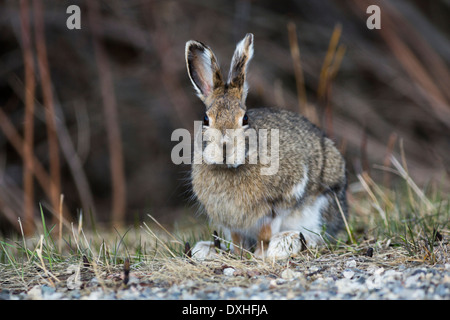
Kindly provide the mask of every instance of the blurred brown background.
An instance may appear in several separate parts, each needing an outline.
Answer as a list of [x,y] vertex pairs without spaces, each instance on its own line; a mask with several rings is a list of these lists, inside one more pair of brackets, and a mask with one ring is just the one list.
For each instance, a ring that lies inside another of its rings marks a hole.
[[[58,216],[62,206],[66,221],[73,221],[82,210],[87,224],[93,222],[117,225],[142,221],[148,212],[168,226],[182,216],[194,216],[195,208],[189,200],[188,166],[176,166],[171,161],[171,132],[177,128],[193,129],[193,121],[202,118],[203,106],[196,96],[186,73],[184,47],[187,40],[195,39],[211,45],[226,75],[236,43],[249,31],[255,35],[255,54],[250,66],[248,107],[275,106],[305,112],[305,101],[314,106],[318,122],[336,142],[346,156],[351,183],[356,181],[355,174],[366,170],[378,181],[386,180],[385,171],[373,167],[374,163],[390,167],[389,155],[394,154],[399,159],[402,144],[410,175],[422,187],[436,181],[449,189],[450,149],[450,40],[450,5],[448,1],[377,1],[343,0],[252,1],[186,0],[147,1],[143,0],[73,1],[0,1],[0,228],[4,233],[19,229],[18,216],[29,234],[33,231],[32,215],[40,223],[39,202],[47,216]],[[370,30],[366,27],[367,7],[375,3],[381,8],[381,30]],[[70,16],[65,9],[73,3],[81,8],[81,30],[69,30],[65,23]]]

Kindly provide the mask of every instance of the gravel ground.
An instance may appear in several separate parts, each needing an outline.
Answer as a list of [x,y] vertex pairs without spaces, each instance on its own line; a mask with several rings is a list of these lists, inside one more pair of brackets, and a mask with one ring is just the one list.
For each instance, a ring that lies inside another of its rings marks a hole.
[[[76,268],[68,268],[62,273],[58,274],[59,283],[37,284],[26,291],[6,289],[0,290],[0,299],[20,300],[25,299],[68,299],[72,300],[85,299],[121,299],[125,300],[138,299],[191,300],[240,299],[247,300],[312,299],[316,300],[339,299],[347,300],[352,299],[393,300],[403,299],[414,300],[419,299],[450,300],[450,264],[427,265],[408,261],[394,266],[359,257],[351,257],[334,261],[333,256],[326,259],[304,262],[291,262],[286,265],[274,265],[264,268],[250,263],[244,264],[240,262],[232,263],[222,261],[195,263],[186,263],[180,267],[186,272],[177,278],[170,273],[176,271],[175,267],[167,268],[163,265],[153,266],[151,270],[141,266],[131,271],[127,285],[123,284],[124,274],[118,270],[106,276],[105,272],[98,276],[92,271],[82,271],[78,274],[80,281],[76,282]],[[204,277],[198,278],[199,269],[205,273]],[[197,278],[192,276],[197,273]]]

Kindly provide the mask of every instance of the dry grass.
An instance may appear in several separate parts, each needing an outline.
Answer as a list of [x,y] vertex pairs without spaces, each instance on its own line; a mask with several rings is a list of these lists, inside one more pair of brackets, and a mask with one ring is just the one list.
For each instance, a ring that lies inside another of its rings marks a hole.
[[[359,269],[366,270],[373,268],[395,269],[401,265],[409,267],[431,264],[431,260],[428,251],[424,249],[417,252],[416,256],[411,256],[408,251],[401,247],[392,246],[390,240],[374,242],[369,241],[356,245],[342,247],[332,251],[324,249],[311,252],[306,251],[287,261],[270,262],[252,259],[241,259],[227,254],[215,260],[198,262],[181,256],[174,257],[154,256],[140,257],[140,259],[132,259],[130,279],[143,286],[169,287],[189,282],[196,288],[204,288],[208,286],[214,286],[215,290],[219,290],[232,287],[249,287],[264,278],[279,279],[286,269],[294,269],[313,282],[323,271],[332,269],[338,273],[346,269],[346,263],[351,260],[357,260]],[[106,262],[103,258],[91,259],[88,264],[83,264],[82,258],[72,257],[54,264],[51,268],[37,262],[18,265],[14,268],[6,265],[0,265],[0,271],[2,275],[1,288],[17,293],[29,290],[32,286],[45,284],[57,288],[62,288],[66,287],[73,270],[78,270],[81,274],[81,289],[84,294],[88,294],[94,288],[89,288],[89,281],[95,276],[105,290],[117,290],[124,287],[124,259],[117,259],[115,263],[111,262]],[[449,246],[448,242],[441,242],[434,247],[435,262],[441,263],[450,261]],[[224,268],[234,268],[233,278],[224,275]],[[368,248],[374,248],[374,253],[372,257],[366,255]],[[447,230],[444,236],[448,239],[449,234]]]
[[[65,226],[64,231],[62,249],[53,235],[53,227],[48,227],[42,213],[42,228],[34,238],[20,238],[13,240],[1,240],[0,260],[1,288],[16,292],[26,291],[38,284],[45,284],[57,288],[66,287],[73,270],[80,272],[81,288],[87,294],[90,289],[88,283],[94,276],[105,290],[116,290],[124,287],[124,266],[128,260],[131,266],[130,278],[142,285],[168,287],[189,281],[199,288],[214,284],[218,289],[235,286],[248,287],[264,278],[279,278],[286,269],[293,268],[312,281],[316,275],[331,268],[343,271],[348,260],[357,260],[359,269],[363,270],[375,267],[394,269],[401,265],[412,266],[425,265],[432,266],[450,264],[450,231],[448,227],[450,214],[448,198],[437,191],[424,192],[414,187],[414,183],[407,178],[403,191],[395,191],[375,184],[367,174],[360,176],[361,183],[351,186],[350,205],[352,212],[348,221],[348,230],[343,232],[338,242],[318,248],[310,248],[284,261],[272,261],[255,259],[250,251],[241,258],[224,251],[218,258],[208,261],[199,261],[187,257],[184,253],[186,241],[192,244],[199,240],[212,239],[212,231],[205,225],[192,224],[177,230],[169,230],[151,216],[138,228],[113,231],[84,231],[82,219],[75,225]],[[225,268],[234,268],[234,277],[226,277],[223,272]]]

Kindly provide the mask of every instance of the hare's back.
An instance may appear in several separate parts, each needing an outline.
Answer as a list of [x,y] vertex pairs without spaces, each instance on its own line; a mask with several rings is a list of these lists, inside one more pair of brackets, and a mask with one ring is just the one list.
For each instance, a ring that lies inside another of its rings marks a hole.
[[291,111],[273,108],[258,108],[256,109],[251,109],[247,111],[251,127],[257,130],[262,129],[278,129],[280,134],[280,139],[284,138],[289,140],[294,139],[301,139],[301,141],[296,140],[296,144],[305,140],[316,140],[324,138],[324,133],[317,127],[300,114]]
[[265,129],[270,130],[279,129],[279,153],[280,165],[279,176],[287,182],[292,179],[297,180],[303,177],[306,169],[309,177],[321,185],[326,185],[331,186],[345,182],[345,162],[341,154],[336,147],[333,141],[326,137],[324,132],[304,117],[297,113],[290,111],[271,108],[261,108],[259,109],[252,109],[247,111],[250,126],[256,130]]

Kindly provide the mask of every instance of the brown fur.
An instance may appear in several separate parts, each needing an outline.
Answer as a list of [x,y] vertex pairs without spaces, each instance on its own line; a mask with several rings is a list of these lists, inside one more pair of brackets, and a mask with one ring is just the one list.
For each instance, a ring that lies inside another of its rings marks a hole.
[[231,238],[232,242],[234,245],[234,251],[239,257],[242,253],[242,248],[244,247],[243,238],[239,233],[233,232],[231,234]]
[[256,250],[263,250],[268,248],[268,245],[272,236],[272,229],[270,225],[271,224],[264,224],[261,228],[259,232],[256,247],[257,245]]

